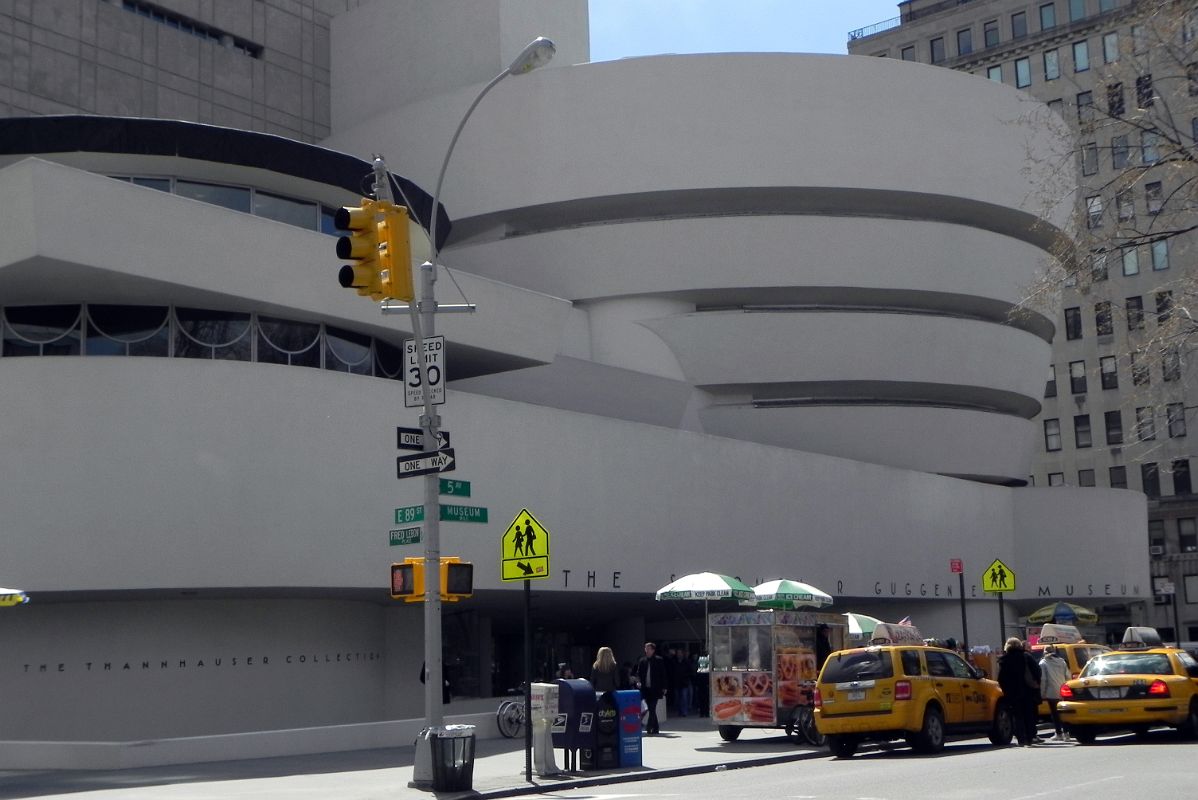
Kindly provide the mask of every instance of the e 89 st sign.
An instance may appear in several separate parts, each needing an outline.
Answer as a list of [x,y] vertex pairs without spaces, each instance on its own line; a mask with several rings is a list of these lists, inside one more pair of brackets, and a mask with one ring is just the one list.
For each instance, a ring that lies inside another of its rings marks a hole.
[[[424,339],[424,362],[427,366],[431,404],[441,404],[445,403],[444,382],[444,368],[445,336],[432,336]],[[405,407],[418,407],[423,405],[424,401],[422,385],[423,369],[416,353],[416,340],[407,338],[404,342]]]

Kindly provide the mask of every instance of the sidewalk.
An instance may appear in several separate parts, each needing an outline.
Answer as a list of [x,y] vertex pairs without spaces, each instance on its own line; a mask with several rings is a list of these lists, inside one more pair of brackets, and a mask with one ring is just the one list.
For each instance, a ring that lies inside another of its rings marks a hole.
[[[643,766],[542,777],[533,772],[531,782],[526,779],[523,740],[478,739],[471,792],[439,793],[410,787],[415,746],[303,756],[120,770],[92,771],[0,771],[0,798],[100,798],[190,800],[256,800],[264,796],[275,798],[334,796],[343,800],[435,798],[441,800],[476,797],[495,798],[722,769],[735,769],[826,755],[828,751],[794,743],[779,729],[745,729],[737,742],[722,742],[709,718],[674,718],[662,723],[662,734],[642,739]],[[555,761],[564,770],[564,751],[556,750]]]

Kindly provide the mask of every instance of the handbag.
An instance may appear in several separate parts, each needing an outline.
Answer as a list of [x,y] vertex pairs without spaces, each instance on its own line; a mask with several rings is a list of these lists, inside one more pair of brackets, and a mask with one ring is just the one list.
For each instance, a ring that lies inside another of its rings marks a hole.
[[1030,669],[1030,664],[1025,662],[1024,680],[1027,687],[1035,689],[1039,689],[1040,685],[1034,676]]

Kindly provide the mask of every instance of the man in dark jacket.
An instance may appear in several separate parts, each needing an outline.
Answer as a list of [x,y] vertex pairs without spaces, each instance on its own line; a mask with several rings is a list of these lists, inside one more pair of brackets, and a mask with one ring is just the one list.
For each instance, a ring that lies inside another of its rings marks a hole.
[[656,645],[647,641],[644,646],[644,655],[638,662],[635,669],[635,679],[648,708],[648,716],[646,724],[646,732],[651,735],[660,733],[659,723],[657,715],[657,702],[669,687],[666,666],[663,659],[656,655]]
[[1028,746],[1042,741],[1036,734],[1038,707],[1041,699],[1040,690],[1041,673],[1038,662],[1025,648],[1023,642],[1016,637],[1010,637],[1005,644],[1004,655],[999,658],[999,667],[997,679],[1013,716],[1014,732],[1020,746]]

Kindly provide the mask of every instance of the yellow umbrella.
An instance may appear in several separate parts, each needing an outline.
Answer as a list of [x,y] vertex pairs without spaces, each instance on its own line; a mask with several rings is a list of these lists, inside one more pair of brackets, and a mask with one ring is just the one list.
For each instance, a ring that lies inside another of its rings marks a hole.
[[1031,613],[1027,618],[1027,622],[1033,624],[1040,624],[1052,622],[1063,624],[1084,624],[1089,625],[1096,624],[1099,618],[1096,612],[1083,606],[1065,602],[1057,602],[1043,607]]
[[0,588],[0,607],[4,607],[20,605],[29,602],[29,597],[24,591],[4,588]]

